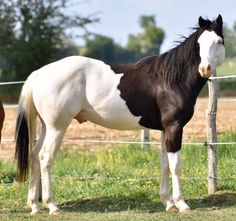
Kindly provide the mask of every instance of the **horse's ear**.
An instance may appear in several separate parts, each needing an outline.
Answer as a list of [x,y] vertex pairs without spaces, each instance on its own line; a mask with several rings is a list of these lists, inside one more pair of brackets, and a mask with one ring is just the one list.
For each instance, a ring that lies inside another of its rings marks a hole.
[[219,14],[215,21],[216,21],[216,23],[222,27],[223,25],[223,20],[221,15]]
[[205,19],[204,19],[200,16],[198,20],[198,23],[200,27],[205,27],[207,22],[206,21]]

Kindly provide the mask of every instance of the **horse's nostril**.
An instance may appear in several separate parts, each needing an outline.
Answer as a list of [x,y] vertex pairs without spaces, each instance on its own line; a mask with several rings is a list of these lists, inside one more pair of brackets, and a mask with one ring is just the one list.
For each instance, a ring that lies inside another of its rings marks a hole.
[[205,64],[200,64],[199,69],[200,75],[205,78],[209,78],[211,74],[212,71],[211,66],[212,65],[208,64],[203,65]]
[[211,67],[208,63],[207,70],[207,71],[211,71]]

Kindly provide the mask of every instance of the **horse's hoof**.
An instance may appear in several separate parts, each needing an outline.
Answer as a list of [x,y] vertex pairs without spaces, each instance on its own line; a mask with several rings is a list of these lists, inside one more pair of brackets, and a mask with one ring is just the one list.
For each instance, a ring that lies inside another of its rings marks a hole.
[[188,206],[188,208],[181,210],[180,213],[188,214],[192,212],[192,211]]
[[176,206],[174,205],[169,206],[171,207],[166,207],[166,211],[169,212],[177,212],[178,210]]
[[60,210],[58,209],[59,210],[55,210],[51,212],[49,212],[49,215],[57,216],[60,215]]
[[35,210],[31,211],[30,215],[33,216],[37,215],[38,213],[39,215],[39,210]]

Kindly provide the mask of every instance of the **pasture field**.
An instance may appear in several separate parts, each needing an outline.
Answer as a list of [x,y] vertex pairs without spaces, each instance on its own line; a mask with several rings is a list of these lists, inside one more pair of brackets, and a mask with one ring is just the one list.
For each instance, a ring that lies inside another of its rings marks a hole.
[[[6,108],[6,120],[3,129],[3,141],[0,147],[0,220],[34,220],[39,221],[68,220],[72,221],[83,220],[128,220],[208,220],[206,221],[221,220],[227,221],[236,219],[236,146],[219,145],[218,174],[219,172],[218,193],[208,197],[207,190],[207,150],[205,146],[183,146],[182,171],[181,181],[185,198],[193,210],[192,214],[166,213],[159,199],[160,166],[158,146],[152,146],[147,150],[142,149],[139,145],[119,145],[83,143],[77,144],[76,140],[140,140],[140,131],[115,131],[106,129],[93,124],[87,123],[80,125],[74,120],[66,133],[65,139],[75,140],[72,142],[64,142],[62,150],[56,159],[53,169],[53,188],[55,199],[62,211],[60,216],[54,217],[48,216],[48,211],[44,208],[39,216],[30,217],[30,209],[26,207],[27,191],[27,183],[21,187],[15,182],[16,177],[15,166],[13,159],[14,151],[14,143],[5,141],[4,139],[12,139],[14,135],[16,108]],[[236,102],[220,101],[218,106],[217,123],[219,141],[236,141],[235,131],[236,113]],[[184,142],[196,141],[204,142],[206,138],[205,111],[207,107],[206,99],[200,99],[196,106],[194,117],[184,129]],[[159,140],[160,133],[151,131],[151,140]]]
[[[56,217],[49,216],[46,208],[42,209],[41,214],[34,217],[29,216],[30,210],[26,207],[27,191],[27,183],[21,187],[15,181],[15,167],[14,162],[5,161],[1,161],[0,166],[0,220],[73,220],[174,220],[235,220],[236,212],[236,149],[231,146],[219,146],[219,175],[220,179],[218,184],[219,190],[215,195],[207,196],[207,152],[206,147],[192,146],[183,146],[183,156],[181,181],[185,198],[193,210],[192,214],[167,213],[159,200],[160,157],[158,148],[154,146],[146,150],[137,145],[118,145],[118,146],[108,147],[97,150],[79,149],[76,153],[65,150],[61,151],[57,158],[53,168],[53,188],[55,199],[62,211],[60,215]],[[231,140],[236,138],[236,134],[231,134],[222,138],[222,140]]]

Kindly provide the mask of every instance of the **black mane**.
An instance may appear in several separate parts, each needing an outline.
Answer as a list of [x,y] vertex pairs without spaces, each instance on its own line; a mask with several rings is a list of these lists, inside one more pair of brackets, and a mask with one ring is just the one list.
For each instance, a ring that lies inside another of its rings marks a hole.
[[197,30],[188,37],[183,40],[185,41],[182,42],[174,48],[158,56],[156,61],[157,63],[157,67],[158,69],[154,72],[157,73],[157,70],[161,76],[161,79],[167,84],[171,84],[175,82],[180,82],[186,80],[186,77],[191,73],[193,73],[197,75],[198,68],[199,62],[200,64],[199,46],[197,42],[197,41],[199,37],[203,31],[200,27]]
[[[197,71],[197,67],[200,63],[199,48],[197,41],[198,38],[203,31],[200,27],[195,32],[174,48],[169,51],[162,54],[158,56],[152,56],[146,57],[140,60],[134,64],[114,64],[110,65],[113,71],[117,73],[125,73],[125,74],[138,72],[142,72],[148,75],[153,75],[166,84],[171,84],[177,81],[181,81],[185,79],[188,73],[188,72]],[[182,71],[185,70],[185,73]]]
[[133,64],[109,64],[115,73],[123,73],[125,74],[138,72],[142,72],[148,75],[148,76],[153,75],[165,84],[170,85],[183,82],[191,75],[198,76],[198,67],[200,60],[198,38],[205,30],[214,31],[223,38],[222,28],[216,22],[208,20],[204,20],[204,24],[203,27],[199,27],[192,29],[195,31],[188,37],[184,37],[184,40],[175,47],[168,51],[160,55],[146,57]]

